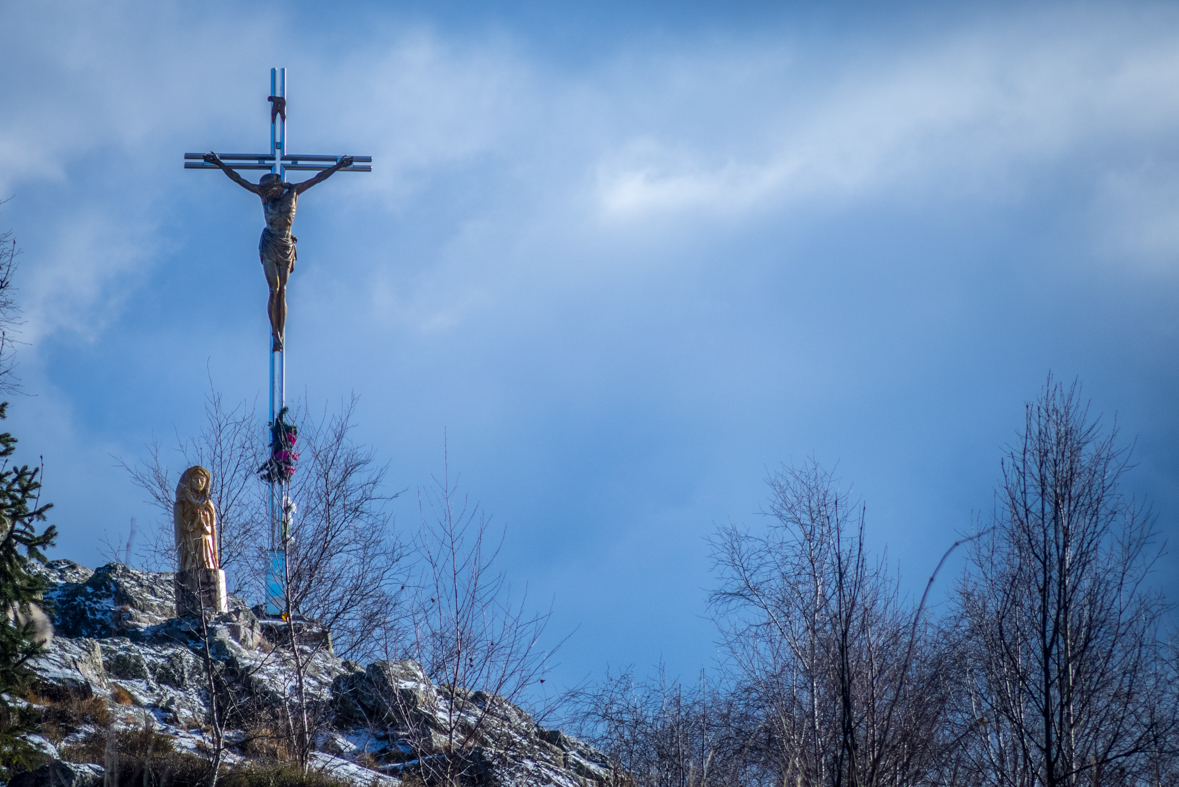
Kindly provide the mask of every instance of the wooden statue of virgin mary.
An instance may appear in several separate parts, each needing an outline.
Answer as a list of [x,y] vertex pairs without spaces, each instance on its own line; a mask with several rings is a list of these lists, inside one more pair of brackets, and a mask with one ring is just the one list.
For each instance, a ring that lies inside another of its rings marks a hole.
[[174,523],[177,554],[177,571],[184,572],[202,569],[219,569],[216,524],[216,511],[210,497],[212,479],[209,471],[200,466],[193,466],[183,473],[177,487],[174,508]]

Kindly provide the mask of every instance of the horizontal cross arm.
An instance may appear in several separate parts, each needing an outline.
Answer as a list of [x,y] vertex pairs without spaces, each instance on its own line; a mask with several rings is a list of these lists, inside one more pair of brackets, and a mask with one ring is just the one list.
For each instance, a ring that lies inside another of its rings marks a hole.
[[[328,169],[344,156],[313,154],[294,154],[281,156],[285,169],[300,171],[320,171]],[[235,170],[271,170],[274,164],[274,156],[265,153],[251,154],[226,153],[217,155],[226,165]],[[217,165],[204,162],[205,153],[186,153],[184,168],[189,169],[218,169]],[[352,156],[355,164],[338,171],[370,172],[372,156]]]
[[[290,161],[297,162],[302,161],[325,162],[335,162],[345,156],[325,155],[299,154],[284,154],[281,159],[285,162]],[[352,157],[355,162],[371,163],[373,157],[369,156],[354,155]]]
[[[322,162],[335,162],[345,156],[310,154],[286,154],[281,157],[284,162],[290,161],[295,162],[303,161]],[[250,154],[240,154],[229,153],[217,155],[224,162],[237,161],[254,161],[273,160],[273,155],[268,153]],[[185,160],[202,160],[206,153],[184,153]],[[373,157],[356,155],[352,157],[354,161],[364,163],[371,163]]]
[[[330,169],[332,165],[326,164],[292,164],[284,166],[287,171],[320,171]],[[257,171],[264,170],[268,171],[272,168],[270,164],[250,163],[226,164],[233,170],[253,170]],[[184,169],[210,169],[215,170],[220,169],[215,165],[202,162],[185,162]],[[343,168],[337,171],[346,172],[350,171],[357,172],[372,172],[371,165],[355,165]]]
[[[235,170],[269,170],[272,168],[270,164],[256,163],[235,163],[227,166]],[[220,170],[215,164],[209,164],[201,162],[192,162],[186,161],[184,165],[184,169],[207,169]]]
[[[222,153],[217,156],[224,161],[254,161],[273,160],[273,155],[269,153],[246,154]],[[206,153],[203,152],[199,153],[184,153],[185,160],[202,160]]]
[[[293,164],[284,166],[286,171],[323,171],[331,168],[331,165]],[[342,168],[337,171],[344,172],[372,172],[372,165],[354,165]]]

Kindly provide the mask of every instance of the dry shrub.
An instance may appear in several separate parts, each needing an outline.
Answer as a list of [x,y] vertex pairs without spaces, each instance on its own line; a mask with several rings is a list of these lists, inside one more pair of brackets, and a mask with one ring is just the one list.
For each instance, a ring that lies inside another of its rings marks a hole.
[[334,778],[327,774],[313,769],[304,776],[298,764],[272,761],[253,762],[230,769],[218,778],[219,787],[351,787],[350,783]]
[[109,727],[112,721],[111,712],[105,700],[99,697],[92,697],[85,699],[70,697],[63,700],[51,700],[30,694],[29,701],[37,706],[39,732],[57,746],[68,735],[76,731],[83,725],[91,725],[101,728]]
[[412,773],[401,776],[401,787],[426,787],[426,783],[422,779],[420,775],[416,773]]
[[426,782],[422,778],[421,774],[413,773],[408,773],[405,775],[401,776],[401,787],[427,787]]
[[194,787],[207,784],[210,774],[211,762],[190,753],[171,751],[166,753],[152,756],[149,761],[132,759],[128,762],[120,758],[117,779],[117,787],[140,787],[145,784],[152,787]]
[[355,758],[354,761],[359,766],[371,769],[375,769],[381,764],[371,752],[363,751],[360,755]]
[[[189,787],[207,783],[210,772],[210,762],[189,753],[176,751],[171,737],[159,733],[148,727],[131,730],[119,730],[114,733],[118,765],[115,782],[116,787]],[[107,741],[110,731],[98,730],[89,735],[78,745],[59,748],[62,759],[73,762],[104,765]]]
[[97,730],[84,737],[80,743],[59,747],[59,752],[61,759],[68,762],[104,765],[104,757],[106,741],[109,730]]
[[262,720],[253,720],[243,731],[241,748],[244,754],[248,757],[274,761],[286,761],[294,758],[294,753],[290,746],[289,734],[281,724]]
[[111,691],[112,700],[117,704],[126,706],[135,704],[134,699],[130,692],[121,686],[115,685]]

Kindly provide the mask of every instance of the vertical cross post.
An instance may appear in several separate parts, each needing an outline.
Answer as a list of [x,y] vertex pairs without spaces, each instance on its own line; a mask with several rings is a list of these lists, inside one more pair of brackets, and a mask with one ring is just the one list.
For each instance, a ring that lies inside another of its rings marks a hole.
[[[270,559],[266,568],[266,614],[280,616],[285,609],[284,594],[286,583],[286,541],[290,537],[288,512],[291,508],[290,493],[290,481],[281,473],[270,480]],[[270,68],[270,142],[271,172],[282,178],[285,173],[283,158],[286,152],[286,68]],[[274,431],[276,420],[286,405],[286,346],[275,352],[270,343],[270,337],[266,337],[266,344],[270,349],[270,421],[265,427]]]
[[286,68],[271,68],[271,86],[270,99],[272,103],[271,144],[271,155],[273,159],[272,173],[284,178],[285,172],[282,157],[287,153],[285,108],[286,96]]
[[[267,595],[266,606],[268,615],[277,616],[285,611],[284,594],[286,579],[286,549],[289,532],[288,512],[291,506],[289,495],[289,480],[281,472],[271,479],[269,513],[270,535],[268,570],[266,580]],[[272,164],[271,172],[282,178],[285,174],[283,157],[286,153],[286,68],[271,68],[271,90],[269,100],[272,104],[270,152]],[[270,401],[268,429],[273,437],[275,424],[285,405],[285,341],[281,350],[275,352],[267,336],[270,362]]]

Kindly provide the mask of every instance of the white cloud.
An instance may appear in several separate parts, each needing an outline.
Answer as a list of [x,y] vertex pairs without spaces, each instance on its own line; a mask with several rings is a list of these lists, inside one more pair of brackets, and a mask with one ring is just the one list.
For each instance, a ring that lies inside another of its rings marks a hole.
[[56,332],[68,331],[87,341],[95,341],[129,296],[125,284],[127,277],[142,270],[159,246],[159,239],[152,226],[127,226],[126,217],[97,205],[89,205],[81,212],[73,212],[68,223],[63,223],[48,247],[41,250],[34,265],[30,265],[21,274],[21,299],[24,322],[20,339],[33,344]]
[[[603,155],[599,165],[599,198],[604,213],[619,218],[680,211],[731,214],[815,199],[836,202],[918,194],[989,198],[1030,177],[1036,168],[1093,150],[1158,138],[1175,127],[1179,114],[1179,33],[1173,25],[1151,31],[1122,25],[1056,28],[1048,17],[1029,25],[1028,19],[928,42],[912,51],[895,51],[827,71],[802,96],[779,99],[776,111],[766,111],[755,89],[749,88],[747,150],[718,163],[709,145],[692,145],[689,134],[672,131],[630,139]],[[768,94],[773,84],[795,81],[791,63],[781,58],[752,79]],[[708,80],[709,67],[701,66],[698,101],[720,101],[728,82]],[[758,135],[775,138],[770,150],[759,150]]]

